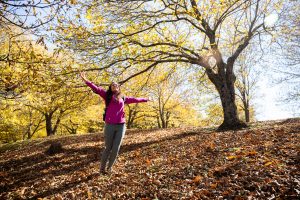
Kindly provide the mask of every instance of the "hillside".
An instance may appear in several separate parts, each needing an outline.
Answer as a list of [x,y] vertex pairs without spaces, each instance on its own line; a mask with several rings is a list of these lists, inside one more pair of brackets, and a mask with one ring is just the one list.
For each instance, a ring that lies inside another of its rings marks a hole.
[[[0,146],[0,192],[0,199],[139,199],[269,199],[298,199],[300,195],[300,118],[280,121],[271,121],[252,124],[250,128],[238,131],[216,132],[211,129],[196,128],[155,130],[149,131],[128,131],[122,145],[119,157],[114,169],[114,173],[109,176],[99,175],[99,158],[103,145],[102,133],[85,135],[58,137],[34,140],[33,141]],[[52,156],[44,153],[52,141],[60,141],[63,146],[63,152]]]

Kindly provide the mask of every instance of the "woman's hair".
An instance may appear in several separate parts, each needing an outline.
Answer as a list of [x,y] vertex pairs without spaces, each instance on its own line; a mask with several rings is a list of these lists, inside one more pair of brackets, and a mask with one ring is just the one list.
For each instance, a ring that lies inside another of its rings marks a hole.
[[[108,90],[106,92],[106,96],[105,103],[107,107],[110,101],[111,101],[113,94],[111,87],[114,82],[112,82],[109,86]],[[119,88],[119,94],[118,92],[117,97],[118,99],[121,98],[121,94],[120,87]]]

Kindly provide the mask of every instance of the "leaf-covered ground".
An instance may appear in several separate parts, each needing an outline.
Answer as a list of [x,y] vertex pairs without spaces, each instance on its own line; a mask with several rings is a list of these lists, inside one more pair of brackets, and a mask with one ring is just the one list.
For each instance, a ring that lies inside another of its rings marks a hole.
[[[0,147],[0,192],[0,199],[145,199],[253,199],[299,199],[300,195],[300,119],[290,119],[282,121],[274,121],[255,123],[250,128],[238,131],[216,132],[211,129],[192,128],[182,129],[172,129],[145,131],[128,131],[121,148],[119,158],[114,168],[114,172],[109,176],[99,175],[99,159],[103,146],[103,133],[77,136],[70,136],[42,139]],[[52,141],[58,141],[62,143],[64,149],[62,153],[50,156],[44,153]]]

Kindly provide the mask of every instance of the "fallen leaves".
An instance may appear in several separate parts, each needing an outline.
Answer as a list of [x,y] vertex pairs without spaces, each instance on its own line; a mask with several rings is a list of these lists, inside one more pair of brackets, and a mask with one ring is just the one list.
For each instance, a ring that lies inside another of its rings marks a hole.
[[276,126],[270,122],[248,129],[237,131],[218,132],[202,129],[169,129],[152,131],[128,132],[123,142],[118,160],[115,165],[113,174],[109,176],[99,176],[99,159],[103,144],[102,134],[95,134],[67,137],[59,139],[65,149],[63,153],[49,157],[43,154],[47,145],[51,140],[47,138],[44,142],[32,143],[10,151],[2,151],[0,165],[1,190],[0,199],[18,199],[22,198],[43,199],[157,199],[245,199],[245,197],[255,199],[296,199],[300,192],[299,145],[300,140],[299,135],[295,130],[300,130],[300,120],[288,124],[279,122]]

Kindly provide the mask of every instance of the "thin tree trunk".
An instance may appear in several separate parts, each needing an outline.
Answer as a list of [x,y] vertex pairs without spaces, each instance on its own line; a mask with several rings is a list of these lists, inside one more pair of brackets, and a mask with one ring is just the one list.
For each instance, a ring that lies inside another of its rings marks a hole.
[[31,135],[32,130],[30,129],[32,129],[32,125],[30,121],[30,124],[28,128],[27,137],[29,139],[31,139],[32,136]]
[[160,123],[159,124],[159,128],[165,128],[166,124],[165,126],[164,111],[161,105],[159,103],[159,109],[158,113],[159,111],[158,116],[158,120]]
[[161,122],[162,128],[166,128],[166,121],[164,116],[164,112],[161,112],[160,115]]
[[157,115],[157,118],[158,128],[163,128],[161,126],[160,119],[159,115]]
[[[250,122],[250,118],[249,105],[249,101],[247,99],[246,91],[245,91],[246,89],[244,88],[244,91],[240,92],[242,93],[242,101],[244,106],[245,120],[247,123]],[[243,82],[243,86],[246,87],[246,84],[244,80]]]
[[129,106],[128,119],[127,124],[127,128],[130,129],[132,124],[132,118],[133,116],[132,115],[133,113],[131,108]]
[[46,128],[47,136],[55,135],[54,134],[52,127],[52,114],[45,114],[46,124]]
[[169,126],[169,121],[171,113],[168,111],[167,110],[166,117],[166,128],[170,127]]
[[60,119],[60,115],[56,121],[55,125],[53,129],[53,136],[55,134],[59,125],[61,120]]
[[247,123],[250,122],[250,112],[249,107],[247,104],[245,107],[245,119]]
[[[29,111],[29,116],[30,120],[28,121],[30,121],[28,127],[27,134],[27,138],[30,139],[31,137],[31,130],[33,122],[32,121],[32,113],[33,112]],[[25,139],[24,137],[23,140]]]
[[128,130],[129,129],[133,127],[134,123],[134,122],[136,119],[138,114],[137,107],[137,106],[132,107],[128,106],[129,110],[127,125]]

